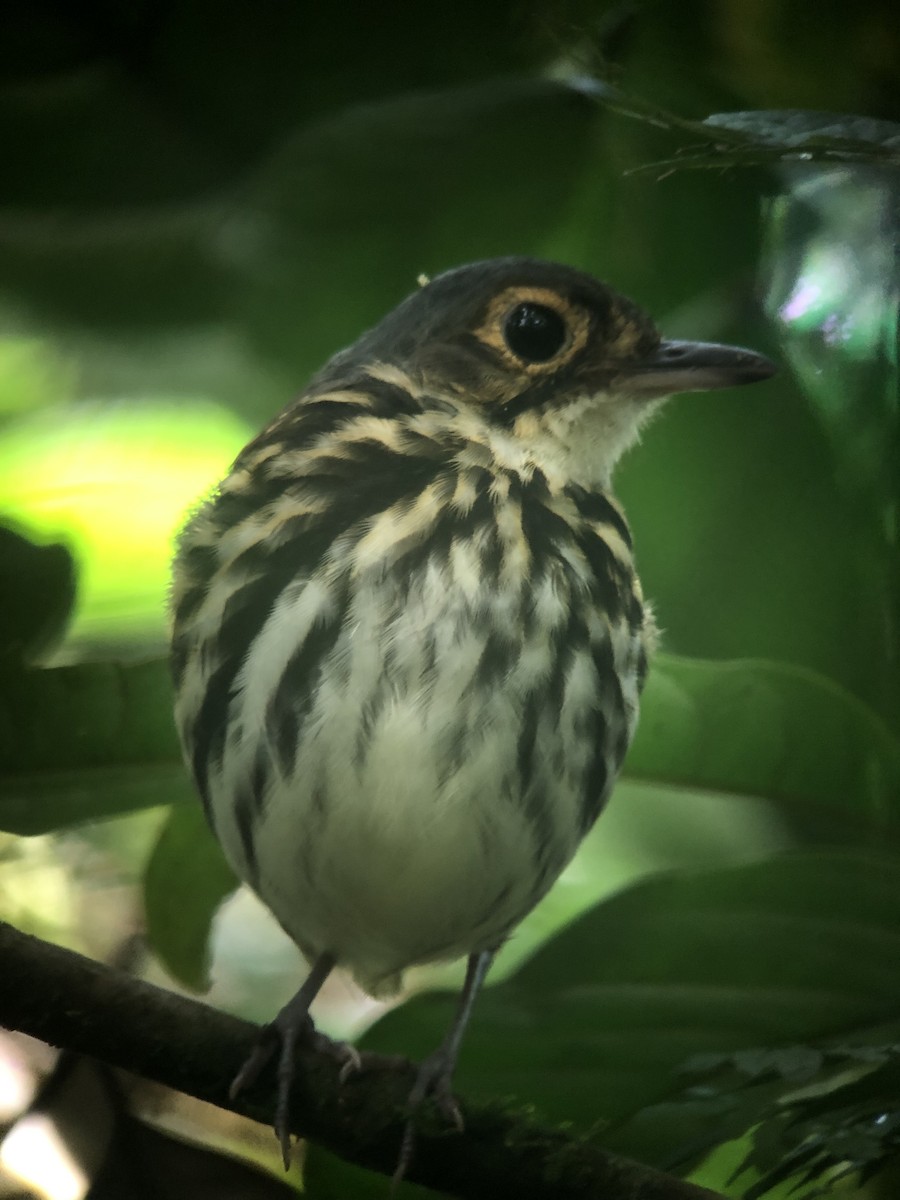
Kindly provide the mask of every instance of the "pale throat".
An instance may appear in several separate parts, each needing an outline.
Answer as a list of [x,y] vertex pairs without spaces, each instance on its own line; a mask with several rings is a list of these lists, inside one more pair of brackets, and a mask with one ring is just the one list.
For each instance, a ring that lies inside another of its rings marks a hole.
[[517,454],[519,470],[527,461],[543,472],[552,486],[579,485],[588,489],[610,487],[612,472],[622,455],[637,442],[644,426],[660,407],[666,397],[651,400],[605,393],[575,399],[559,407],[522,413],[516,420],[510,437],[511,447],[494,447],[498,457],[503,457],[502,450],[507,449]]

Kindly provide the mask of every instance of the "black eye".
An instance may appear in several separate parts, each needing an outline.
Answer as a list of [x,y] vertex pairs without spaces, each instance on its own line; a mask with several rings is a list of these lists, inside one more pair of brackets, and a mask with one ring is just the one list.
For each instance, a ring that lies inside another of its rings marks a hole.
[[564,345],[567,339],[567,330],[564,320],[554,309],[533,302],[523,302],[515,307],[506,318],[503,331],[507,345],[514,354],[527,362],[536,363],[546,362],[554,357]]

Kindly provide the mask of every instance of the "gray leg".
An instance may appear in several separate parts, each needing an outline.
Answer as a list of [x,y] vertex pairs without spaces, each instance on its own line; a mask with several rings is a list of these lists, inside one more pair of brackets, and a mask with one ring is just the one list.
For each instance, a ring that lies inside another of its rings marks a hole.
[[345,1044],[337,1043],[315,1034],[309,1014],[309,1008],[336,963],[331,954],[322,954],[314,963],[308,976],[296,994],[280,1011],[272,1022],[264,1028],[255,1048],[232,1083],[229,1092],[232,1098],[256,1080],[275,1052],[276,1046],[280,1043],[277,1070],[277,1094],[274,1127],[281,1147],[285,1170],[289,1167],[291,1154],[289,1121],[290,1113],[290,1092],[294,1074],[296,1046],[301,1036],[315,1038],[322,1048],[335,1055],[345,1066],[356,1059],[356,1052]]
[[415,1129],[414,1124],[415,1112],[427,1098],[431,1098],[448,1121],[461,1131],[463,1126],[462,1116],[452,1093],[451,1083],[462,1041],[477,996],[495,956],[497,950],[490,950],[471,955],[468,960],[466,976],[455,1015],[447,1034],[440,1047],[421,1063],[409,1101],[412,1114],[405,1128],[397,1165],[393,1179],[394,1188],[401,1181],[409,1165],[413,1153]]

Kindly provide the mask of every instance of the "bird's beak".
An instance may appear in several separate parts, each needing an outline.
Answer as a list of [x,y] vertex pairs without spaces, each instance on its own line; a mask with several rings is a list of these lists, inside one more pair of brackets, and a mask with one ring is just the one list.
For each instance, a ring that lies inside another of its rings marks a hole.
[[674,393],[723,388],[761,381],[771,377],[776,371],[775,365],[765,356],[743,348],[714,343],[663,340],[649,356],[623,367],[615,389],[648,398],[664,396]]

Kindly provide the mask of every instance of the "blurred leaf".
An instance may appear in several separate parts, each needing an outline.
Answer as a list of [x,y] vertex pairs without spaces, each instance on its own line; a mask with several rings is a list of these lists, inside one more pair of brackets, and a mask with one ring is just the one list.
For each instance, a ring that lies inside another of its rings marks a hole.
[[0,435],[0,508],[37,539],[63,538],[76,554],[80,569],[78,603],[69,643],[104,642],[120,649],[127,635],[161,646],[165,636],[165,608],[173,540],[191,505],[220,477],[247,438],[249,428],[224,409],[199,397],[170,397],[107,405],[82,403],[59,412],[41,412],[9,424]]
[[180,982],[197,991],[209,987],[208,936],[212,919],[225,897],[239,885],[205,821],[199,804],[174,808],[162,829],[147,866],[143,881],[148,940],[170,974]]
[[7,290],[24,299],[45,325],[64,323],[96,332],[111,330],[120,338],[137,328],[157,331],[220,320],[229,308],[233,282],[227,261],[220,261],[211,244],[223,219],[223,201],[214,196],[192,205],[129,209],[113,220],[106,211],[100,216],[62,209],[51,218],[22,209],[0,209],[0,272]]
[[[859,1175],[864,1182],[895,1164],[900,1150],[900,1048],[896,1043],[855,1045],[830,1045],[821,1050],[806,1046],[793,1046],[781,1051],[765,1050],[710,1058],[710,1062],[690,1064],[699,1080],[694,1090],[731,1099],[746,1131],[752,1128],[750,1150],[733,1175],[751,1171],[757,1180],[741,1193],[748,1200],[756,1200],[787,1180],[798,1186],[816,1182],[818,1186],[803,1195],[824,1195],[846,1175]],[[806,1069],[791,1069],[798,1062]]]
[[[194,802],[194,792],[183,766],[174,762],[168,763],[149,762],[144,766],[132,765],[62,770],[49,769],[41,773],[0,773],[4,790],[0,800],[0,829],[23,836],[38,835],[93,821],[172,803]],[[0,721],[6,717],[0,711]]]
[[[886,1025],[862,1026],[852,1031],[853,1045],[826,1039],[814,1046],[805,1044],[757,1048],[726,1054],[701,1054],[684,1063],[681,1073],[690,1085],[671,1101],[645,1109],[632,1120],[633,1127],[650,1129],[660,1122],[672,1132],[684,1131],[684,1138],[675,1137],[664,1160],[667,1169],[680,1173],[692,1167],[726,1139],[735,1150],[742,1146],[744,1150],[732,1164],[731,1179],[749,1170],[751,1183],[787,1160],[793,1147],[790,1128],[795,1106],[832,1109],[831,1095],[850,1079],[861,1080],[888,1060],[893,1048],[883,1045],[883,1038],[897,1035],[897,1021]],[[706,1114],[706,1126],[697,1117]]]
[[442,1193],[404,1181],[395,1187],[388,1184],[383,1176],[345,1162],[315,1143],[307,1143],[305,1151],[303,1169],[303,1195],[310,1200],[384,1200],[387,1195],[396,1196],[397,1200],[433,1200]]
[[856,827],[862,833],[895,826],[900,814],[900,744],[871,710],[835,684],[800,667],[761,661],[714,662],[658,655],[645,691],[637,736],[626,761],[625,774],[639,778],[654,778],[686,786],[764,796],[794,805],[833,808],[848,831]]
[[[665,1160],[677,1146],[702,1134],[717,1141],[716,1121],[727,1127],[727,1115],[708,1103],[689,1110],[661,1103],[682,1091],[676,1071],[690,1056],[763,1046],[787,1046],[838,1033],[845,1037],[895,1013],[900,974],[900,864],[872,855],[833,852],[787,856],[751,866],[656,877],[622,891],[581,918],[546,945],[511,978],[484,993],[466,1037],[457,1079],[462,1095],[507,1096],[534,1105],[550,1120],[573,1120],[582,1130],[609,1123],[604,1140],[612,1148],[656,1164]],[[452,995],[420,996],[386,1015],[362,1040],[366,1048],[422,1057],[440,1043],[456,1004]],[[640,1120],[640,1110],[655,1104],[652,1120]]]
[[900,195],[896,170],[834,168],[786,172],[782,193],[768,205],[765,269],[768,277],[767,309],[780,332],[785,356],[802,387],[809,406],[828,437],[835,479],[847,506],[859,515],[858,553],[865,565],[860,587],[876,621],[861,612],[860,626],[871,625],[874,645],[865,656],[877,707],[900,729],[900,660],[897,649],[900,611],[900,557],[897,552],[897,514],[900,509],[900,421],[898,363],[900,312],[895,251],[900,230]]
[[[618,781],[610,804],[579,846],[576,855],[552,889],[516,929],[515,935],[503,945],[490,977],[495,980],[510,974],[543,943],[582,913],[638,879],[666,870],[720,867],[764,860],[795,846],[783,814],[773,802],[732,793],[693,790],[681,786],[642,782],[626,777]],[[453,986],[462,981],[462,963],[451,967],[429,967],[422,972],[429,986]]]
[[900,231],[897,178],[893,172],[845,170],[789,172],[782,194],[768,206],[766,272],[769,278],[767,309],[779,326],[787,358],[801,381],[807,399],[828,434],[841,485],[875,503],[879,531],[890,533],[890,514],[897,506],[900,469],[900,416],[897,403],[900,306],[893,251]]
[[193,791],[181,762],[172,714],[171,686],[165,661],[130,664],[95,663],[49,670],[21,670],[7,672],[0,701],[0,828],[22,834],[33,834],[141,808],[191,799]]
[[[747,102],[746,107],[765,107],[773,101],[796,108],[825,109],[837,107],[847,112],[892,114],[897,108],[887,97],[895,95],[900,63],[900,29],[893,0],[868,0],[854,10],[836,3],[826,11],[803,0],[764,0],[749,7],[744,0],[720,0],[710,21],[710,9],[690,3],[686,13],[680,4],[670,15],[670,27],[677,20],[700,24],[706,16],[718,39],[706,62],[690,50],[695,35],[686,31],[677,49],[688,52],[692,69],[712,71]],[[670,53],[671,68],[685,70],[681,54]]]
[[192,1143],[177,1134],[130,1119],[120,1124],[116,1139],[85,1200],[145,1200],[149,1197],[176,1198],[191,1196],[191,1200],[296,1200],[297,1187],[229,1153],[205,1145]]
[[0,336],[0,417],[31,411],[57,403],[71,393],[72,386],[71,373],[54,353],[47,341],[32,337]]
[[306,374],[412,290],[418,275],[482,256],[525,251],[541,239],[565,209],[585,169],[598,116],[597,105],[577,89],[540,79],[503,79],[439,91],[410,92],[393,99],[340,109],[287,135],[233,187],[186,203],[131,206],[111,221],[105,206],[98,215],[78,207],[54,211],[53,220],[18,206],[0,212],[0,268],[8,286],[42,311],[71,322],[99,327],[164,327],[236,318],[262,348]]
[[576,89],[539,79],[506,79],[453,90],[411,93],[382,103],[349,108],[299,132],[263,166],[245,193],[243,218],[225,226],[220,239],[244,277],[236,295],[258,345],[303,374],[316,370],[329,355],[356,337],[415,287],[416,277],[483,257],[526,252],[538,244],[567,208],[586,170],[598,117],[597,105]]
[[32,660],[61,638],[70,617],[75,598],[76,579],[75,564],[69,551],[61,544],[37,546],[10,529],[0,525],[0,680],[3,674],[2,659],[8,657],[16,661]]
[[211,0],[183,0],[178,4],[95,5],[86,15],[37,0],[31,6],[7,13],[0,53],[0,137],[6,148],[3,188],[7,204],[58,209],[63,204],[104,210],[172,201],[212,189],[238,177],[265,147],[291,129],[325,111],[422,87],[446,86],[531,67],[547,57],[545,23],[523,13],[516,0],[500,0],[488,6],[475,0],[458,0],[450,21],[439,7],[406,4],[392,14],[358,5],[347,20],[330,8],[266,0],[234,0],[225,8]]
[[794,1045],[773,1050],[767,1048],[742,1051],[729,1055],[701,1054],[688,1061],[683,1068],[685,1074],[705,1077],[725,1067],[732,1067],[747,1079],[757,1080],[761,1077],[776,1077],[794,1084],[806,1083],[819,1073],[826,1060],[824,1052],[805,1045]]

